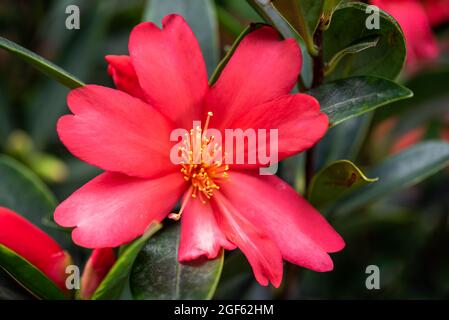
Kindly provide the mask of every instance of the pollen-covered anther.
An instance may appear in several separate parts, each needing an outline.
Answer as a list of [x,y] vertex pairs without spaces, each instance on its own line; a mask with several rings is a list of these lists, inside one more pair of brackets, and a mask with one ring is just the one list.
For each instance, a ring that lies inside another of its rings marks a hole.
[[210,119],[213,115],[212,112],[208,112],[206,121],[203,130],[199,126],[190,130],[189,134],[185,133],[185,138],[182,145],[178,148],[178,154],[182,157],[181,166],[181,172],[184,177],[184,181],[192,183],[187,194],[184,204],[181,208],[179,213],[172,213],[169,217],[175,220],[179,220],[185,205],[190,198],[198,198],[201,202],[206,203],[213,195],[215,190],[220,188],[218,184],[229,177],[228,171],[230,166],[224,164],[224,157],[221,145],[217,142],[214,136],[207,137],[207,131]]

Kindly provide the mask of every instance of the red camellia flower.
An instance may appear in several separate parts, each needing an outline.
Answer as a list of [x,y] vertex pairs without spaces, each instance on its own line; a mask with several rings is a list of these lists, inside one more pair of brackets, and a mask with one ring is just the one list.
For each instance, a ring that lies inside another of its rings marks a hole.
[[51,237],[24,218],[16,213],[6,208],[0,207],[0,244],[6,247],[25,259],[41,271],[61,289],[67,291],[65,284],[66,275],[65,271],[67,266],[71,263],[71,258]]
[[[233,165],[216,158],[216,144],[210,150],[209,159],[197,164],[192,161],[192,151],[188,145],[178,148],[185,161],[179,165],[170,161],[170,152],[175,143],[169,140],[173,129],[184,128],[201,137],[201,150],[211,147],[214,142],[203,135],[208,127],[222,131],[226,129],[278,129],[279,160],[310,148],[326,133],[328,120],[313,97],[303,94],[289,94],[297,80],[301,65],[301,50],[293,39],[281,40],[275,30],[267,26],[253,31],[243,39],[215,84],[209,87],[204,60],[196,38],[182,17],[170,14],[163,19],[163,29],[149,22],[139,24],[131,31],[128,56],[107,56],[108,70],[119,90],[90,85],[71,91],[67,99],[72,115],[63,116],[56,127],[61,140],[75,156],[106,171],[85,185],[59,205],[55,213],[55,221],[64,227],[75,227],[72,236],[77,244],[91,248],[114,247],[124,244],[143,234],[150,222],[163,220],[181,198],[180,212],[169,216],[181,220],[180,261],[190,261],[200,257],[215,258],[222,248],[230,249],[240,248],[250,262],[257,280],[263,285],[279,286],[282,279],[283,260],[318,271],[328,271],[334,268],[328,253],[342,250],[345,242],[320,214],[287,184],[275,176],[258,175],[258,165]],[[206,122],[204,128],[192,128],[194,120]]]
[[370,2],[393,16],[398,22],[403,30],[406,41],[407,51],[407,68],[411,73],[417,70],[421,62],[430,61],[438,57],[439,53],[438,45],[432,31],[431,26],[427,12],[434,12],[433,2],[438,2],[431,0],[426,2],[427,11],[420,0],[371,0]]

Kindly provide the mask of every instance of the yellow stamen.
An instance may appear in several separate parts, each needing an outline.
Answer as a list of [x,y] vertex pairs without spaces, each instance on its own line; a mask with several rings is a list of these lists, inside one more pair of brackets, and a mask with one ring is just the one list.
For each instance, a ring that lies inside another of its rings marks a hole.
[[214,191],[220,188],[217,183],[226,180],[229,176],[228,172],[229,166],[224,164],[224,157],[222,153],[222,147],[215,140],[215,136],[207,137],[207,132],[211,117],[213,116],[213,112],[208,112],[203,130],[199,127],[190,130],[190,134],[186,134],[184,141],[178,152],[182,158],[181,165],[181,172],[184,176],[184,180],[191,183],[180,209],[179,213],[171,213],[168,218],[179,220],[186,205],[190,198],[199,199],[203,204],[213,197]]

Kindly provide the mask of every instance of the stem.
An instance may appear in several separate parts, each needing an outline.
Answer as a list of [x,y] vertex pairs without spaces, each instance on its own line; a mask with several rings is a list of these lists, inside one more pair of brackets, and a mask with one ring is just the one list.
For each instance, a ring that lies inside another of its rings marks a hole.
[[323,32],[319,25],[314,35],[314,40],[315,44],[318,49],[318,53],[316,56],[312,57],[313,59],[313,77],[312,88],[314,88],[319,86],[323,83],[324,77],[324,63],[322,45]]

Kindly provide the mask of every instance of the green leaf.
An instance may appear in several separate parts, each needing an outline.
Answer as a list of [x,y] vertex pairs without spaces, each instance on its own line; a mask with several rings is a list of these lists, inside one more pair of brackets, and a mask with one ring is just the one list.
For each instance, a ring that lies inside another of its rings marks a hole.
[[4,269],[7,273],[34,295],[39,298],[43,299],[60,300],[67,299],[63,292],[49,279],[39,270],[33,265],[10,249],[0,244],[0,267]]
[[292,38],[299,39],[303,40],[300,35],[284,16],[278,11],[271,1],[255,0],[246,0],[262,18],[269,23],[275,27],[284,38]]
[[210,75],[217,64],[219,58],[218,39],[218,27],[215,9],[213,1],[207,0],[197,0],[193,1],[179,0],[149,0],[144,15],[144,20],[160,23],[166,14],[177,13],[184,17],[199,41],[206,63],[207,69]]
[[180,224],[178,223],[166,228],[154,237],[148,241],[136,260],[131,274],[130,283],[133,296],[137,299],[211,299],[214,293],[220,277],[223,264],[223,252],[217,259],[211,260],[199,260],[188,263],[182,263],[178,262],[178,247],[180,239]]
[[418,183],[435,173],[449,165],[449,144],[441,141],[430,141],[418,144],[400,153],[389,158],[377,166],[372,170],[368,171],[370,176],[379,177],[379,181],[377,183],[364,186],[345,196],[328,210],[331,212],[342,215],[358,209],[371,203],[387,195]]
[[316,55],[317,53],[313,40],[313,36],[318,26],[321,17],[323,13],[324,4],[324,0],[276,0],[272,2],[279,11],[295,28],[299,33],[304,41],[311,55]]
[[148,228],[144,235],[136,240],[131,244],[123,248],[123,250],[115,264],[104,279],[100,284],[92,296],[91,300],[108,300],[117,299],[121,294],[125,286],[135,260],[144,245],[161,227],[161,225],[157,223],[152,223]]
[[367,39],[347,47],[334,55],[329,62],[325,65],[325,76],[327,77],[335,69],[338,64],[344,57],[361,52],[367,49],[372,48],[377,46],[379,40],[379,36],[375,36],[370,39]]
[[410,90],[391,81],[384,79],[372,77],[353,77],[355,78],[343,79],[325,84],[308,92],[320,102],[322,111],[328,115],[331,127],[351,118],[373,110],[381,106],[403,99],[409,98],[414,95]]
[[42,72],[49,76],[53,78],[65,86],[69,88],[74,88],[79,87],[85,84],[80,80],[68,72],[57,66],[51,62],[31,51],[5,38],[0,37],[0,47],[12,53],[30,64],[35,67]]
[[372,48],[366,49],[356,54],[348,55],[342,58],[334,70],[326,80],[332,80],[354,76],[366,75],[375,76],[391,79],[395,79],[399,74],[404,64],[406,55],[406,49],[404,37],[401,29],[398,24],[391,16],[380,10],[380,22],[381,28],[369,30],[365,25],[368,15],[366,12],[367,5],[359,2],[349,2],[340,5],[334,12],[331,23],[328,30],[323,34],[323,45],[324,61],[329,62],[338,53],[353,45],[371,37],[378,36],[379,40],[378,44]]
[[330,17],[334,11],[342,1],[343,0],[325,0],[324,7],[324,14]]
[[54,196],[45,184],[31,171],[26,167],[17,161],[7,156],[0,156],[0,205],[8,208],[22,215],[35,225],[50,235],[60,244],[67,249],[71,247],[70,237],[66,234],[54,228],[49,228],[45,222],[48,216],[51,216],[56,206],[56,200]]
[[335,162],[318,172],[313,178],[311,182],[308,194],[308,200],[315,206],[319,208],[324,207],[333,202],[347,193],[360,187],[377,181],[377,178],[371,179],[366,177],[362,171],[353,163],[347,160],[341,160]]

